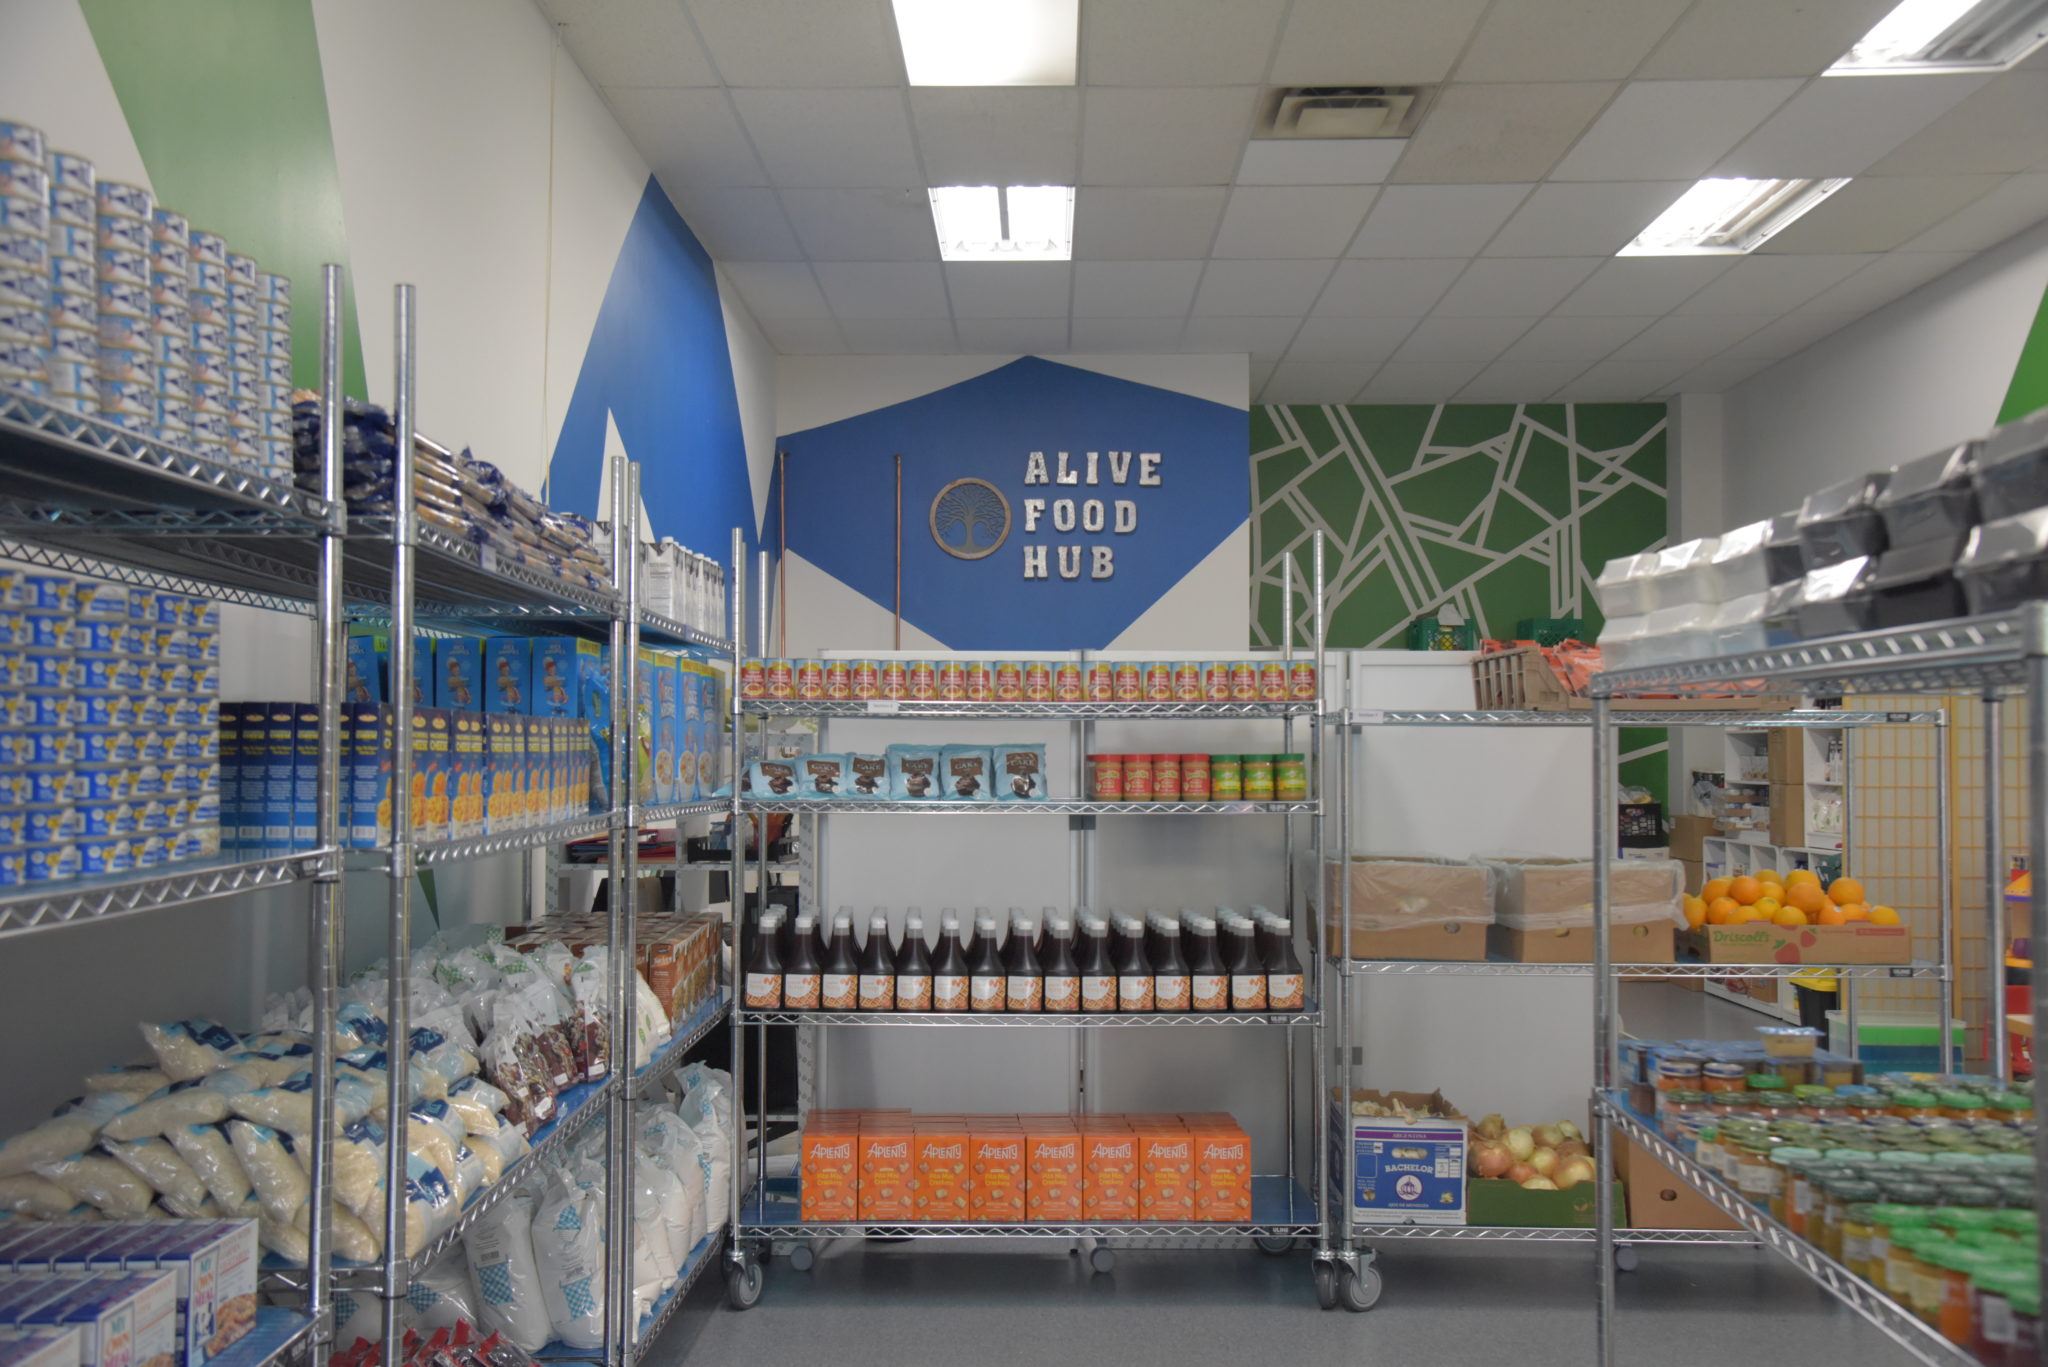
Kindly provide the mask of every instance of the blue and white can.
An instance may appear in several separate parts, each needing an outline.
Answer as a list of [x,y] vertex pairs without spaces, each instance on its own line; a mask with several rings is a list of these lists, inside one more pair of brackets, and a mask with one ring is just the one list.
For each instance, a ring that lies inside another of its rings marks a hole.
[[134,858],[131,838],[125,836],[88,837],[77,842],[80,875],[87,877],[122,874],[134,871]]
[[227,456],[232,439],[231,424],[224,414],[217,412],[200,412],[195,409],[190,420],[192,442],[201,453],[221,457]]
[[219,385],[231,393],[234,385],[233,373],[228,367],[224,356],[196,349],[191,353],[190,368],[193,381]]
[[48,233],[50,226],[49,208],[46,202],[22,197],[0,197],[0,230],[29,233]]
[[0,268],[47,272],[50,268],[49,243],[45,232],[0,231]]
[[0,646],[0,687],[12,689],[26,686],[27,669],[24,648],[9,643]]
[[18,887],[27,880],[26,850],[20,846],[0,847],[0,887]]
[[21,379],[46,380],[48,353],[46,344],[39,342],[8,342],[0,339],[0,375]]
[[71,881],[78,874],[78,854],[74,844],[66,842],[44,846],[21,846],[25,859],[23,881],[30,884]]
[[137,701],[137,712],[136,725],[144,727],[159,727],[169,724],[172,701],[153,689],[132,694]]
[[289,362],[292,355],[292,334],[288,329],[260,328],[258,334],[261,345],[261,354],[269,358],[280,359]]
[[241,284],[253,290],[257,283],[257,277],[260,273],[257,261],[252,257],[230,251],[227,255],[226,261],[229,271],[230,280]]
[[123,216],[100,213],[96,223],[96,239],[100,248],[128,251],[147,257],[151,246],[149,225],[145,222]]
[[56,650],[72,648],[73,618],[69,612],[36,610],[32,609],[24,614],[28,635],[25,644],[32,648]]
[[77,657],[70,651],[56,651],[22,648],[23,670],[19,681],[23,686],[35,688],[60,688],[71,687],[79,676]]
[[42,203],[49,202],[50,188],[49,173],[39,160],[33,163],[20,160],[0,160],[0,197],[20,198]]
[[95,248],[94,258],[68,257],[52,257],[47,277],[48,286],[52,293],[84,294],[97,300],[99,291]]
[[45,162],[47,155],[46,137],[40,129],[27,124],[9,121],[0,121],[0,160],[30,163],[40,165]]
[[60,260],[95,262],[99,248],[96,233],[91,229],[68,224],[56,224],[51,227],[48,234],[53,265]]
[[98,212],[94,192],[63,184],[57,184],[52,187],[49,199],[49,215],[51,224],[78,228],[90,232],[96,232]]
[[24,843],[24,836],[27,826],[27,813],[20,805],[5,809],[0,809],[0,845],[17,846]]
[[147,321],[152,317],[148,286],[110,280],[98,282],[96,292],[99,316],[102,326],[110,318],[133,318]]
[[158,330],[150,334],[148,349],[154,365],[178,369],[181,392],[189,385],[189,373],[192,355],[188,333]]
[[228,282],[228,308],[231,320],[239,325],[245,322],[252,327],[257,324],[259,299],[255,287],[235,280],[231,275]]
[[72,771],[78,801],[127,801],[133,797],[135,784],[135,767],[131,764],[81,764]]
[[[110,378],[136,379],[144,373],[140,368],[151,363],[155,354],[155,335],[149,320],[102,314],[97,328],[102,374]],[[109,351],[121,354],[108,356]]]
[[23,802],[42,804],[64,804],[74,802],[83,790],[84,785],[76,769],[68,765],[26,766],[16,771],[23,777]]
[[29,725],[34,710],[26,690],[10,688],[0,688],[0,728],[16,728]]
[[25,762],[31,764],[71,764],[78,758],[77,732],[70,730],[45,730],[28,731],[29,748]]
[[[107,321],[103,319],[99,360],[102,398],[119,403],[143,398],[154,393],[151,371],[153,353],[146,345],[118,346],[106,344]],[[135,338],[145,344],[149,338],[145,335]]]
[[[21,700],[17,711],[21,720],[12,724],[48,728],[62,728],[73,724],[84,709],[81,699],[86,695],[60,689],[11,690],[9,696]],[[126,698],[127,694],[105,695],[94,693],[91,697],[114,696]],[[115,722],[102,722],[96,724],[111,725]]]
[[51,288],[51,273],[46,270],[22,270],[0,266],[0,303],[20,303],[47,307]]
[[97,177],[93,162],[77,154],[63,151],[52,151],[48,159],[53,194],[59,189],[96,196]]
[[289,331],[291,327],[291,305],[287,302],[268,300],[259,301],[256,314],[258,328]]
[[81,617],[76,621],[74,631],[75,649],[92,653],[121,653],[127,651],[132,629],[125,619],[115,620]]
[[158,363],[152,365],[153,382],[159,398],[173,398],[178,400],[183,410],[179,417],[189,427],[191,412],[191,403],[189,369],[184,365],[169,365]]
[[92,290],[78,291],[52,289],[48,297],[49,316],[53,328],[60,328],[96,332],[99,316],[96,297]]
[[47,347],[52,343],[48,310],[31,305],[0,303],[0,344],[35,344]]
[[195,284],[188,291],[188,302],[195,325],[203,324],[218,327],[221,336],[220,349],[225,353],[228,330],[226,297],[225,292],[211,289]]
[[190,316],[187,279],[184,271],[172,271],[153,266],[148,274],[152,300],[160,304],[173,304],[185,311],[188,320]]
[[157,205],[152,211],[151,220],[154,239],[159,242],[174,244],[182,248],[189,246],[191,235],[190,222],[184,215]]
[[10,647],[25,647],[27,643],[26,608],[11,607],[0,610],[0,643]]
[[96,328],[57,327],[52,329],[50,339],[50,359],[56,363],[77,363],[96,370],[100,344]]
[[231,353],[229,332],[223,323],[199,321],[196,311],[190,327],[190,334],[195,351],[220,356],[225,360]]
[[149,223],[154,207],[154,197],[148,189],[116,181],[98,180],[96,184],[96,200],[101,216],[121,216]]
[[96,764],[137,762],[137,747],[135,735],[127,729],[103,728],[81,728],[71,733],[76,739],[76,762]]
[[52,363],[49,400],[54,406],[82,414],[97,415],[99,411],[98,381],[96,367],[69,362]]
[[21,585],[24,606],[29,609],[46,612],[75,612],[77,603],[76,580],[65,575],[29,573],[22,576]]
[[225,270],[228,252],[225,240],[220,234],[195,229],[191,232],[189,242],[195,263],[204,262],[220,266]]
[[29,800],[27,795],[30,790],[29,770],[18,768],[0,769],[0,805],[16,807],[26,804]]
[[152,422],[159,429],[180,434],[190,433],[190,410],[188,400],[181,396],[159,392],[154,400]]
[[22,809],[23,821],[20,842],[32,846],[53,844],[74,839],[78,830],[78,815],[75,806],[61,805],[33,806]]
[[181,304],[152,301],[150,315],[154,330],[160,333],[171,333],[189,342],[190,320],[189,310]]
[[132,834],[136,828],[137,816],[131,803],[123,801],[82,801],[75,805],[81,834],[88,836],[112,836]]
[[102,245],[98,253],[97,267],[99,279],[148,287],[151,280],[149,260],[146,252],[123,247]]
[[0,728],[0,764],[12,768],[21,768],[33,764],[33,741],[31,731],[27,728]]
[[280,440],[291,441],[293,414],[287,409],[282,410],[268,409],[256,411],[256,430],[259,441],[266,442]]
[[190,399],[192,416],[195,420],[202,416],[221,417],[224,441],[226,425],[225,420],[231,411],[232,385],[194,378],[190,386]]
[[153,269],[176,275],[182,287],[189,287],[191,261],[189,249],[182,244],[157,237],[152,239],[150,246],[150,256]]
[[135,853],[135,868],[146,869],[160,866],[168,860],[169,852],[162,837],[154,835],[136,837],[131,843]]
[[229,339],[229,360],[231,368],[240,371],[259,372],[263,359],[259,343],[253,335],[236,333],[230,326]]

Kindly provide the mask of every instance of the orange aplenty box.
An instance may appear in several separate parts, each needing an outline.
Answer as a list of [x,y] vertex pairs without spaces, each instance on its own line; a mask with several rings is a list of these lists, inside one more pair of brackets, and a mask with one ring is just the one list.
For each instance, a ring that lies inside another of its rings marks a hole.
[[963,1116],[931,1117],[919,1116],[914,1123],[915,1159],[913,1202],[918,1222],[963,1223],[971,1216],[970,1129]]
[[800,1214],[805,1222],[853,1221],[859,1216],[858,1197],[861,1186],[857,1149],[859,1138],[857,1126],[812,1114],[802,1134],[800,1165]]
[[970,1134],[971,1180],[970,1206],[972,1221],[1017,1224],[1026,1218],[1027,1177],[1024,1152],[1025,1133],[1013,1118],[1003,1117],[992,1123],[974,1122]]
[[1189,1129],[1193,1146],[1194,1218],[1199,1221],[1249,1223],[1251,1219],[1251,1183],[1250,1144],[1247,1134],[1226,1116],[1220,1120],[1190,1118]]
[[1138,1218],[1139,1212],[1136,1151],[1137,1137],[1130,1129],[1091,1125],[1082,1135],[1084,1218],[1089,1221],[1126,1221]]
[[1190,1132],[1176,1122],[1170,1125],[1149,1122],[1133,1128],[1137,1143],[1139,1218],[1150,1221],[1188,1221],[1194,1219],[1193,1176],[1193,1152]]
[[865,1222],[908,1222],[916,1218],[913,1200],[914,1161],[912,1155],[915,1133],[907,1119],[863,1121],[858,1144],[860,1163],[859,1218]]
[[1084,1203],[1081,1146],[1083,1137],[1079,1126],[1067,1119],[1049,1119],[1024,1122],[1028,1187],[1026,1200],[1028,1216],[1034,1222],[1076,1222],[1084,1218]]

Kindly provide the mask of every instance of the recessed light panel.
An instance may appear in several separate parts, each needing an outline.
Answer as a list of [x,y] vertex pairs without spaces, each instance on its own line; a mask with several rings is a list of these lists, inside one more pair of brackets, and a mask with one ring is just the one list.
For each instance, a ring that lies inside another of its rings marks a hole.
[[1733,255],[1748,254],[1844,185],[1849,180],[1712,178],[1699,181],[1617,254],[1621,256]]
[[892,0],[910,86],[1027,86],[1072,85],[1076,81],[1078,0]]
[[1989,72],[2008,69],[2048,41],[2048,0],[1903,0],[1824,74],[1831,76],[1884,74]]
[[1071,260],[1074,187],[1062,186],[954,186],[932,188],[930,197],[942,258],[949,261],[1014,262]]

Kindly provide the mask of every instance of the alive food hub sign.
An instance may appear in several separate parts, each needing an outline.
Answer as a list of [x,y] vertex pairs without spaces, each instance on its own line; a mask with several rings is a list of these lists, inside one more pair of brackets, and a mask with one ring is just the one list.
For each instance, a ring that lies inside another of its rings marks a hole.
[[1249,510],[1248,419],[1242,409],[1037,358],[1025,358],[943,390],[778,439],[787,456],[787,489],[771,495],[765,545],[776,545],[775,515],[786,491],[788,549],[887,609],[895,601],[896,455],[902,455],[902,586],[904,619],[954,649],[1104,648],[1246,520]]

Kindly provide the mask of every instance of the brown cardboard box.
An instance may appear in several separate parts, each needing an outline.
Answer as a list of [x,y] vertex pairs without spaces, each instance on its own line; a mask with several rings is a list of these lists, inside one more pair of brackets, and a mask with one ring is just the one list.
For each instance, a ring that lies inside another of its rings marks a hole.
[[1696,815],[1679,815],[1670,820],[1669,846],[1673,857],[1686,862],[1698,862],[1704,858],[1703,840],[1716,833],[1712,817]]
[[1697,895],[1705,881],[1703,861],[1699,859],[1679,859],[1684,871],[1682,886],[1687,895]]
[[1618,1167],[1625,1187],[1628,1227],[1644,1229],[1731,1230],[1740,1227],[1669,1168],[1627,1138],[1618,1137]]
[[[1593,862],[1536,858],[1489,860],[1495,872],[1496,922],[1487,932],[1490,952],[1518,962],[1590,963],[1595,949],[1592,900]],[[1616,962],[1671,963],[1682,870],[1675,861],[1622,861],[1610,865],[1610,902],[1620,920],[1609,930],[1609,951]]]
[[[1594,930],[1589,926],[1553,930],[1525,931],[1497,924],[1487,928],[1487,943],[1490,953],[1513,962],[1534,963],[1591,963],[1594,958]],[[1609,927],[1609,954],[1614,964],[1674,963],[1676,926],[1669,922]]]
[[1363,959],[1415,959],[1473,962],[1486,958],[1484,927],[1493,921],[1490,871],[1475,863],[1415,857],[1357,856],[1348,862],[1351,891],[1350,926],[1341,928],[1341,883],[1346,867],[1333,860],[1326,867],[1325,894],[1330,913],[1326,921],[1326,944],[1331,953]]
[[1800,786],[1773,783],[1770,790],[1770,838],[1774,844],[1799,846],[1806,844],[1804,788]]
[[1754,922],[1736,926],[1705,925],[1685,932],[1689,946],[1706,962],[1754,964],[1905,964],[1911,961],[1911,936],[1908,927],[1853,923],[1841,926],[1784,927]]
[[1804,784],[1805,738],[1800,730],[1785,728],[1769,730],[1767,741],[1767,776],[1772,786]]

